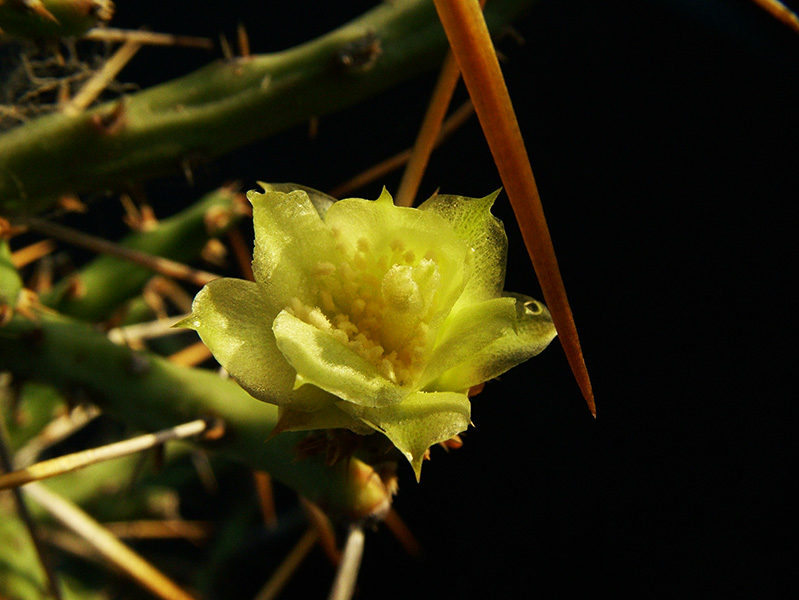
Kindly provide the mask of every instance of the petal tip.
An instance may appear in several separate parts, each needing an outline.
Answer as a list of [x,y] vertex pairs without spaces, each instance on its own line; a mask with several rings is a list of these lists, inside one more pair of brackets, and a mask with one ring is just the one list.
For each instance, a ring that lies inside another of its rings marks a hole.
[[483,198],[481,199],[486,202],[487,202],[489,209],[494,203],[500,194],[504,189],[501,187],[496,190]]
[[392,195],[390,194],[385,186],[383,186],[380,196],[377,198],[376,202],[380,203],[384,203],[393,204],[394,203]]
[[202,325],[198,319],[194,314],[190,314],[189,316],[182,319],[173,324],[170,328],[175,329],[186,329],[197,330]]

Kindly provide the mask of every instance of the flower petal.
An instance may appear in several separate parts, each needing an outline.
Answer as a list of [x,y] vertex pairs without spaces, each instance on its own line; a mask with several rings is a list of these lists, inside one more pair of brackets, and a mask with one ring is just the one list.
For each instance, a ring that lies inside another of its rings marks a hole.
[[320,265],[338,253],[335,241],[305,190],[299,190],[288,193],[269,191],[262,193],[251,191],[246,194],[253,207],[253,218],[255,237],[253,269],[256,280],[265,287],[270,303],[283,309],[295,297],[306,303],[314,302],[315,280]]
[[[421,389],[448,370],[463,362],[469,362],[477,355],[516,328],[517,312],[515,299],[510,297],[501,297],[474,304],[467,305],[448,317],[441,329],[433,354],[420,381]],[[464,386],[460,391],[465,391],[471,386]]]
[[437,443],[442,442],[466,430],[470,423],[470,403],[466,394],[450,392],[414,392],[399,404],[381,408],[366,408],[340,403],[341,408],[386,435],[393,444],[399,449],[412,465],[418,481],[420,476],[422,463],[427,449]]
[[265,302],[260,287],[255,283],[237,279],[224,278],[210,282],[197,295],[192,306],[192,314],[178,325],[196,330],[216,359],[245,390],[257,399],[279,405],[286,404],[301,410],[315,410],[329,404],[332,400],[329,395],[318,389],[310,387],[300,390],[293,389],[296,374],[278,349],[271,328],[273,318],[272,309]]
[[499,193],[499,189],[492,194],[483,198],[469,198],[453,195],[435,195],[420,205],[418,210],[438,215],[448,221],[457,233],[473,251],[474,266],[470,279],[459,300],[459,304],[481,301],[499,296],[502,292],[504,282],[508,242],[502,222],[492,215],[490,210]]
[[[384,189],[379,198],[374,201],[352,198],[339,201],[329,208],[325,216],[325,222],[343,242],[351,244],[353,251],[359,246],[375,253],[394,251],[407,257],[406,262],[415,264],[424,259],[429,259],[436,263],[441,276],[436,297],[436,313],[441,318],[446,315],[460,295],[471,273],[471,254],[466,244],[453,230],[446,220],[434,213],[394,205],[391,195]],[[438,326],[435,321],[430,326]]]
[[332,328],[328,329],[307,323],[284,309],[274,320],[273,329],[278,348],[297,372],[295,387],[312,384],[348,402],[369,407],[381,407],[400,402],[409,392],[384,377],[376,365],[360,355],[337,335]]
[[[515,300],[516,322],[514,327],[507,328],[501,336],[491,343],[448,370],[427,385],[425,389],[438,390],[464,390],[501,374],[544,350],[557,334],[549,311],[542,303],[523,295],[505,293]],[[457,331],[453,328],[453,334]]]
[[312,204],[320,216],[323,217],[328,208],[334,204],[337,200],[331,196],[313,188],[299,184],[293,183],[268,183],[259,181],[258,183],[265,192],[277,192],[288,193],[294,191],[301,190],[307,193]]

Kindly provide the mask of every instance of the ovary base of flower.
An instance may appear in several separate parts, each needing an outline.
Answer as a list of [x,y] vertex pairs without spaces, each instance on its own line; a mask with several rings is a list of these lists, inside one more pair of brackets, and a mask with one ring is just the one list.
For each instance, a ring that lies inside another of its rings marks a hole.
[[548,309],[532,298],[503,292],[508,242],[502,224],[489,211],[498,193],[478,199],[438,194],[416,208],[397,207],[386,190],[376,201],[353,198],[330,203],[304,190],[263,184],[264,193],[250,191],[255,233],[254,282],[228,278],[210,282],[194,299],[192,315],[180,324],[196,330],[219,362],[254,398],[280,406],[279,431],[345,428],[359,434],[382,433],[408,460],[419,478],[423,458],[429,448],[466,430],[470,423],[469,389],[502,373],[543,350],[556,335]]

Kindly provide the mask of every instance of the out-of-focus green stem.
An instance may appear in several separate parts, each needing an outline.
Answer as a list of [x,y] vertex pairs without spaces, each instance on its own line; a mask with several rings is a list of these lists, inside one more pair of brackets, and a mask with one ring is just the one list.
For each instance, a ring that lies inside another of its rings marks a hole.
[[23,286],[23,283],[13,264],[11,252],[7,240],[0,238],[0,325],[5,315],[11,314],[7,311],[13,310],[17,300],[18,295]]
[[[14,499],[16,513],[25,525],[34,548],[37,560],[45,574],[46,587],[50,596],[56,600],[63,600],[58,579],[50,561],[44,550],[36,525],[32,519],[22,492],[17,487],[10,491]],[[0,419],[0,476],[14,469],[13,460],[6,442],[6,429],[4,421]]]
[[[140,482],[132,493],[127,488],[140,462],[139,456],[129,456],[94,465],[83,470],[63,475],[46,483],[48,488],[88,510],[97,518],[104,521],[126,519],[139,515],[162,495],[164,489],[157,485],[149,486]],[[0,598],[12,598],[16,600],[40,600],[49,599],[46,590],[46,578],[36,558],[35,549],[22,521],[8,503],[0,503],[0,550],[15,549],[11,551],[0,552]],[[107,594],[86,589],[65,570],[58,570],[63,600],[107,600]],[[31,516],[39,523],[48,518],[48,514],[33,501],[30,505]]]
[[90,28],[109,20],[113,14],[113,3],[109,0],[25,0],[6,0],[0,2],[0,31],[9,35],[40,39],[81,35]]
[[[106,318],[124,302],[139,294],[153,272],[148,268],[113,256],[103,255],[93,260],[71,277],[61,282],[49,293],[41,297],[44,303],[67,315],[86,320],[100,320]],[[240,199],[233,190],[222,188],[206,195],[192,206],[167,219],[161,220],[155,229],[129,235],[120,242],[120,246],[180,262],[188,262],[195,259],[211,235],[217,235],[236,222],[241,215],[237,205]]]
[[[76,116],[57,114],[43,116],[0,136],[0,210],[34,213],[48,209],[59,195],[119,187],[128,182],[179,169],[189,161],[208,160],[314,116],[327,114],[351,105],[437,64],[446,49],[445,37],[430,0],[395,0],[383,3],[347,25],[307,43],[282,52],[213,63],[189,75],[100,106]],[[533,0],[497,0],[489,3],[485,17],[494,26],[508,22],[530,5]]]
[[277,408],[255,400],[232,381],[221,378],[213,372],[177,366],[162,358],[115,345],[88,325],[46,312],[33,321],[16,314],[0,331],[0,368],[9,371],[20,380],[30,379],[50,383],[64,389],[81,390],[108,411],[133,426],[146,431],[155,431],[197,418],[217,418],[223,421],[226,433],[218,440],[203,442],[207,448],[234,458],[255,469],[264,470],[307,498],[332,511],[359,517],[385,507],[391,496],[371,469],[356,459],[330,467],[319,456],[299,460],[295,448],[303,434],[282,433],[266,441],[277,420]]
[[[4,549],[13,549],[13,551],[4,551],[0,565],[0,597],[24,600],[41,600],[49,597],[46,578],[37,558],[35,547],[21,518],[12,512],[0,509],[0,547]],[[64,596],[66,600],[75,600],[76,596],[67,592]]]

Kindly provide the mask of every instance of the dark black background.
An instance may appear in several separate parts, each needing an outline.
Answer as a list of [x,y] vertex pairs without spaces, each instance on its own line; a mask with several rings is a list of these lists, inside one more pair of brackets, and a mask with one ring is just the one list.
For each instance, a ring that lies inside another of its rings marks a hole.
[[[795,279],[795,216],[799,121],[799,37],[745,0],[616,2],[540,0],[516,27],[525,44],[500,40],[508,83],[526,139],[596,393],[598,419],[590,418],[558,344],[490,385],[473,402],[473,422],[463,450],[447,454],[435,449],[418,486],[406,468],[395,506],[426,548],[422,560],[409,559],[385,530],[367,537],[359,598],[503,597],[512,594],[558,597],[626,590],[648,596],[731,591],[762,597],[775,592],[789,573],[787,545],[792,526],[787,494],[792,420],[786,409],[796,400],[789,341],[794,318],[789,281]],[[255,180],[295,181],[325,190],[412,143],[434,80],[432,73],[343,113],[322,119],[316,140],[297,127],[196,171],[194,189],[177,178],[147,187],[157,210],[234,178],[253,188]],[[372,2],[254,2],[230,0],[224,3],[119,2],[115,25],[232,38],[238,21],[246,24],[254,52],[274,51],[310,39],[358,15]],[[422,190],[483,196],[501,185],[475,119],[435,154]],[[195,51],[150,49],[123,73],[123,79],[153,84],[209,60]],[[495,208],[512,238],[507,289],[541,296],[504,196]],[[232,569],[223,594],[230,598],[247,597],[273,566],[252,554]],[[286,591],[286,597],[324,597],[333,570],[316,554]],[[395,190],[398,175],[358,192],[375,198],[382,183]]]

